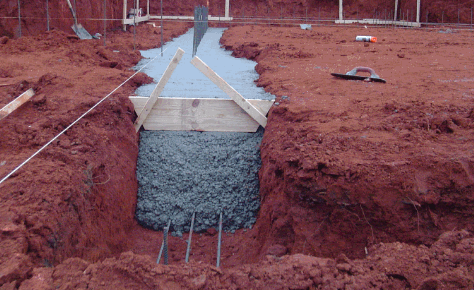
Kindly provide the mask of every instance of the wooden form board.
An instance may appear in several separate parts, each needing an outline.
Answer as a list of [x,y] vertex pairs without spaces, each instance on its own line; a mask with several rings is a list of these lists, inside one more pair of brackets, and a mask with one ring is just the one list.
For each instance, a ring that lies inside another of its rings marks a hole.
[[[151,112],[146,119],[143,125],[146,130],[201,131],[242,132],[256,132],[260,125],[232,100],[226,99],[205,99],[201,98],[197,99],[181,98],[158,98]],[[266,115],[274,102],[273,100],[246,100],[250,103],[263,115]],[[142,111],[148,99],[147,97],[130,97],[138,115]]]
[[199,57],[195,56],[191,61],[191,63],[222,90],[239,106],[264,128],[266,127],[267,121],[265,114],[263,114],[247,100],[241,95],[231,86],[202,61]]
[[6,117],[7,116],[34,96],[35,93],[34,93],[33,89],[30,88],[30,89],[21,94],[21,95],[2,108],[0,111],[0,120]]
[[178,48],[174,56],[170,62],[167,68],[159,81],[157,85],[151,94],[150,98],[147,98],[147,102],[142,110],[138,113],[138,117],[134,124],[137,132],[147,118],[148,115],[151,111],[155,104],[155,103],[162,92],[165,86],[181,59],[184,54],[184,50]]

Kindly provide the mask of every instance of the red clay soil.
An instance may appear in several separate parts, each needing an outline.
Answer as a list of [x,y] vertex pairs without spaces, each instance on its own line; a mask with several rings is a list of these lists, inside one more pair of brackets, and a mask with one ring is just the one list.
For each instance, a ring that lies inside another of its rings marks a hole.
[[[237,56],[255,59],[258,63],[256,69],[260,76],[257,84],[277,96],[278,105],[271,111],[262,146],[262,167],[260,174],[262,206],[256,228],[259,245],[265,249],[276,243],[286,246],[292,254],[297,252],[320,256],[331,256],[341,251],[353,259],[364,256],[364,248],[375,243],[401,241],[410,243],[430,245],[442,232],[457,229],[473,230],[474,149],[473,144],[474,114],[474,78],[470,68],[474,58],[470,52],[474,44],[471,31],[451,33],[441,33],[436,30],[339,28],[316,27],[311,31],[292,28],[259,27],[249,26],[234,28],[226,32],[221,42]],[[370,66],[388,83],[343,80],[332,77],[329,73],[344,73],[358,66]],[[368,44],[354,41],[356,35],[377,35],[379,42]]]
[[[191,263],[183,263],[187,237],[170,239],[170,266],[155,264],[162,233],[142,229],[134,219],[137,185],[135,173],[139,140],[132,123],[136,117],[128,97],[136,87],[152,80],[139,73],[0,186],[0,289],[295,289],[455,289],[474,286],[473,190],[474,178],[474,77],[471,72],[473,39],[470,31],[431,30],[334,27],[315,27],[310,31],[293,27],[243,26],[227,30],[220,42],[237,56],[257,60],[258,84],[278,97],[271,111],[262,146],[262,167],[260,174],[261,209],[256,225],[251,229],[223,235],[222,268],[215,268],[217,237],[215,230],[193,236]],[[101,40],[82,41],[59,30],[14,40],[5,38],[0,39],[0,108],[31,86],[37,94],[30,101],[0,122],[0,178],[6,175],[134,73],[130,68],[141,58],[133,48],[133,33],[116,31],[109,35],[106,48]],[[330,72],[344,73],[357,66],[370,66],[385,80],[387,84],[335,79]],[[137,48],[155,48],[160,37],[158,28],[145,24],[137,26]],[[165,26],[165,40],[187,30],[187,24],[173,22]],[[367,45],[353,40],[360,34],[377,36],[378,42]]]

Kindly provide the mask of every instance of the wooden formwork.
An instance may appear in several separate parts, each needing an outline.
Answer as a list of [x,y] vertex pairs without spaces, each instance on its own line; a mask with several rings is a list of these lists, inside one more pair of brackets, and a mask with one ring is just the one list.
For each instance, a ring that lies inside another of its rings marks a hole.
[[256,100],[246,99],[202,61],[197,56],[192,59],[191,63],[229,96],[231,100],[223,99],[201,98],[197,99],[187,98],[163,98],[159,96],[185,52],[179,48],[171,61],[157,85],[149,97],[141,97],[133,96],[129,97],[133,104],[138,117],[134,124],[137,132],[143,125],[145,130],[170,130],[179,131],[183,130],[233,132],[256,132],[259,126],[265,127],[267,123],[267,114],[273,104],[274,100]]

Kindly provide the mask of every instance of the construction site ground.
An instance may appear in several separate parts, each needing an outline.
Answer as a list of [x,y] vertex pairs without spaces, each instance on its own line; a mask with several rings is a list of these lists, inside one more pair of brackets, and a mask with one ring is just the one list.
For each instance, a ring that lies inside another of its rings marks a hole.
[[[11,177],[0,185],[0,289],[404,289],[453,289],[474,287],[473,189],[474,181],[474,76],[472,72],[474,38],[472,32],[438,27],[434,29],[408,29],[313,26],[312,31],[293,27],[245,25],[229,28],[220,42],[236,56],[255,60],[260,77],[256,82],[278,98],[270,111],[261,149],[260,189],[261,207],[256,224],[251,229],[223,234],[222,268],[215,268],[217,237],[215,230],[194,234],[191,263],[184,263],[187,236],[170,238],[170,266],[155,264],[163,233],[143,229],[134,220],[137,188],[136,169],[138,138],[133,125],[136,116],[128,97],[139,85],[153,81],[144,74],[138,74]],[[107,35],[107,46],[100,40],[81,41],[74,36],[58,30],[18,39],[0,38],[0,108],[28,89],[33,88],[37,94],[31,100],[0,122],[0,178],[7,174],[134,73],[131,69],[140,59],[139,51],[134,49],[133,33],[116,31]],[[344,73],[358,66],[372,67],[387,84],[337,79],[330,73]],[[160,28],[145,24],[137,27],[135,49],[155,48],[160,40]],[[165,41],[183,33],[190,27],[184,23],[170,22],[164,28]],[[377,43],[354,42],[356,35],[377,36]]]

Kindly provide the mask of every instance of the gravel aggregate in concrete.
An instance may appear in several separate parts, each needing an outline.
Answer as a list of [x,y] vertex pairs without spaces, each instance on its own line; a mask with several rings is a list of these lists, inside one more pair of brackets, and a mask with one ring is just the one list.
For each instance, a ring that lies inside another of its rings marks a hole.
[[171,219],[171,233],[178,236],[189,230],[192,213],[196,212],[194,231],[201,232],[209,228],[218,228],[219,212],[223,211],[223,230],[228,231],[233,231],[240,228],[250,228],[255,222],[260,202],[258,172],[261,164],[259,147],[263,136],[263,128],[256,133],[193,132],[183,131],[145,131],[141,132],[137,171],[137,177],[139,182],[138,199],[136,213],[137,220],[145,227],[161,231]]

